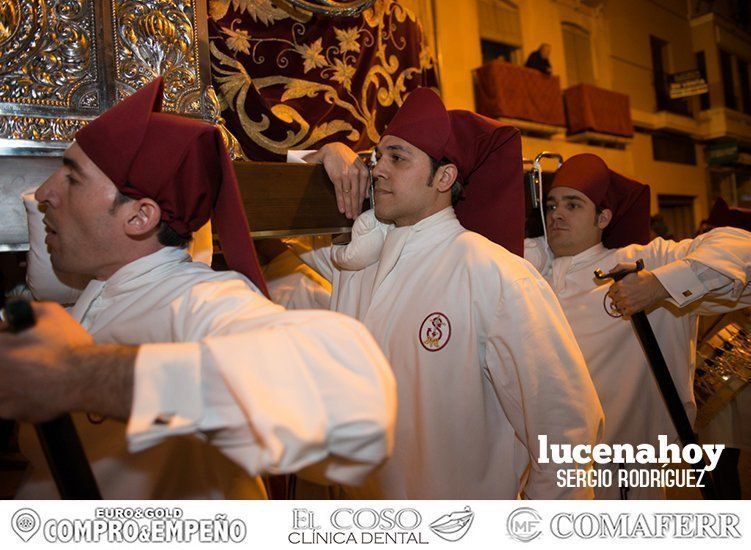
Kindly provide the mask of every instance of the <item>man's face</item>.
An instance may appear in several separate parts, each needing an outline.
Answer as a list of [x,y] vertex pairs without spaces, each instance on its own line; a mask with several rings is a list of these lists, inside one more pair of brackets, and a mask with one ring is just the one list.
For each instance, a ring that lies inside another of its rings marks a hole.
[[546,223],[548,242],[552,250],[557,257],[575,255],[595,245],[601,241],[602,231],[610,220],[610,211],[606,210],[598,214],[594,203],[584,194],[579,191],[566,187],[556,187],[551,190],[546,199]]
[[548,60],[551,52],[551,48],[549,45],[545,45],[540,48],[540,53],[541,57]]
[[122,235],[122,224],[112,208],[117,189],[110,179],[91,161],[78,144],[74,143],[65,152],[62,166],[46,180],[35,193],[44,213],[44,222],[47,233],[46,241],[54,268],[64,272],[97,276],[102,269],[116,262],[118,229]]
[[375,213],[379,220],[402,226],[413,225],[433,212],[441,194],[433,184],[429,186],[431,174],[431,165],[430,158],[427,154],[400,138],[388,135],[382,138],[376,149],[377,163],[373,171],[375,182]]

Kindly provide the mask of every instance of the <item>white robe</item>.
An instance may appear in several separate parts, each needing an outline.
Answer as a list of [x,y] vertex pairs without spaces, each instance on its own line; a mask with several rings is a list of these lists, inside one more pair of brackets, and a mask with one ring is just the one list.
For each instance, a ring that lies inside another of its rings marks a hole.
[[[109,420],[95,426],[82,414],[74,417],[104,499],[264,497],[263,489],[256,476],[262,472],[287,473],[327,460],[319,466],[327,478],[340,483],[356,483],[389,453],[392,443],[391,429],[395,415],[394,383],[387,363],[365,328],[349,319],[327,312],[288,312],[265,299],[248,280],[234,272],[215,272],[203,264],[191,262],[187,251],[168,247],[126,265],[106,281],[91,281],[70,313],[101,343],[144,344],[137,355],[133,404],[128,425]],[[34,468],[16,497],[20,498],[55,498],[57,493],[33,434],[24,438],[24,451],[30,454]]]
[[[542,237],[525,241],[525,255],[541,272],[557,296],[579,343],[605,412],[605,443],[656,444],[658,435],[665,434],[674,440],[677,436],[644,352],[629,320],[608,316],[603,305],[610,284],[596,282],[593,271],[598,268],[607,272],[618,264],[643,259],[647,270],[654,273],[672,298],[648,312],[648,317],[690,420],[694,421],[696,410],[693,390],[698,314],[714,313],[747,306],[751,301],[751,234],[741,230],[726,228],[715,230],[692,240],[668,241],[659,238],[646,245],[634,245],[619,249],[607,249],[599,244],[577,255],[555,258]],[[632,490],[630,497],[659,497],[664,493],[660,490]],[[618,497],[617,493],[598,491],[598,497]]]
[[331,290],[331,285],[317,273],[301,261],[295,254],[287,250],[263,267],[263,276],[271,299],[275,303],[291,309],[329,309]]
[[[556,487],[556,465],[537,464],[539,434],[547,434],[552,443],[591,444],[597,440],[602,420],[602,410],[570,328],[550,288],[526,261],[461,226],[450,207],[410,227],[389,230],[381,251],[365,251],[378,261],[354,272],[335,268],[331,246],[300,254],[301,258],[334,284],[330,308],[359,319],[370,329],[392,364],[397,381],[398,413],[394,455],[361,490],[346,490],[349,496],[360,498],[458,499],[515,499],[521,490],[528,498],[591,497],[591,490]],[[353,244],[368,241],[368,235],[353,234]],[[531,470],[524,486],[522,477],[529,466]]]

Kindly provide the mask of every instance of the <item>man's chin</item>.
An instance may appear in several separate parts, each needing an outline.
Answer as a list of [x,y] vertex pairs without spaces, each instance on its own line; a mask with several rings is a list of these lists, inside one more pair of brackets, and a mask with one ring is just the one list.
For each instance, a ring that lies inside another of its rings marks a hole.
[[50,258],[52,267],[58,277],[61,275],[73,275],[77,273],[70,264],[70,262],[65,261],[65,257],[60,254],[52,251],[50,251]]
[[573,247],[572,247],[571,243],[564,242],[559,236],[549,235],[548,240],[548,244],[550,248],[556,257],[567,256],[573,255],[571,251]]
[[377,204],[374,209],[375,211],[375,216],[379,222],[386,224],[393,224],[393,218],[385,208],[379,208]]

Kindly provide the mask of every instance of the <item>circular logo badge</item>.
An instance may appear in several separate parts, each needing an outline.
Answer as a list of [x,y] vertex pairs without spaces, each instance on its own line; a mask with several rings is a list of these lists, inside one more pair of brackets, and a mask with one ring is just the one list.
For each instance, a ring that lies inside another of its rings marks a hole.
[[446,315],[439,312],[434,312],[427,316],[422,323],[418,335],[421,345],[428,351],[434,352],[443,349],[449,341],[451,334],[451,327],[450,322]]
[[521,542],[529,542],[537,538],[541,533],[540,524],[542,520],[541,516],[532,508],[523,507],[515,510],[507,517],[507,533],[514,539]]

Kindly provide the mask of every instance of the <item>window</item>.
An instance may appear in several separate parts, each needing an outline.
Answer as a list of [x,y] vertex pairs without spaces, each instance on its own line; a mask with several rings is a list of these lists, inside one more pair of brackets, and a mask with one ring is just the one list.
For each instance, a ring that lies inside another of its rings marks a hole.
[[659,161],[671,162],[685,164],[696,165],[695,142],[689,137],[684,135],[665,132],[656,132],[652,134],[652,142],[653,156],[654,160]]
[[[696,59],[697,67],[700,73],[702,78],[707,82],[706,59],[704,51],[696,52]],[[700,103],[700,110],[708,110],[711,105],[709,92],[699,95]]]
[[503,59],[509,62],[518,63],[518,54],[519,48],[509,45],[489,40],[481,39],[481,46],[483,63],[499,59]]
[[711,182],[710,187],[710,209],[717,198],[721,197],[731,206],[737,206],[743,208],[751,208],[751,172],[747,170],[734,168],[726,168],[710,169]]
[[746,60],[737,59],[737,66],[739,78],[743,113],[751,114],[751,91],[749,87],[749,64]]
[[667,42],[655,36],[650,36],[650,42],[652,62],[654,86],[655,88],[657,108],[658,111],[665,110],[669,100],[667,92],[668,87],[666,69],[667,59]]
[[571,86],[582,83],[594,84],[594,77],[592,61],[592,56],[589,31],[571,23],[563,22],[562,28],[568,85]]
[[658,209],[663,222],[667,227],[668,233],[668,237],[677,240],[690,237],[695,233],[694,209],[694,201],[695,197],[690,196],[672,195],[658,195]]
[[723,87],[725,107],[729,109],[736,109],[737,107],[734,88],[734,81],[732,71],[732,60],[731,55],[727,52],[721,50],[719,51],[720,59],[720,65]]
[[508,0],[477,0],[478,4],[479,31],[484,62],[501,57],[508,61],[519,64],[523,61],[519,57],[519,50],[522,44],[521,27],[518,8],[515,3]]
[[667,111],[678,114],[690,116],[691,112],[687,98],[671,99],[669,95],[669,87],[668,83],[670,74],[669,61],[669,43],[655,36],[650,36],[650,43],[656,101],[656,111]]

